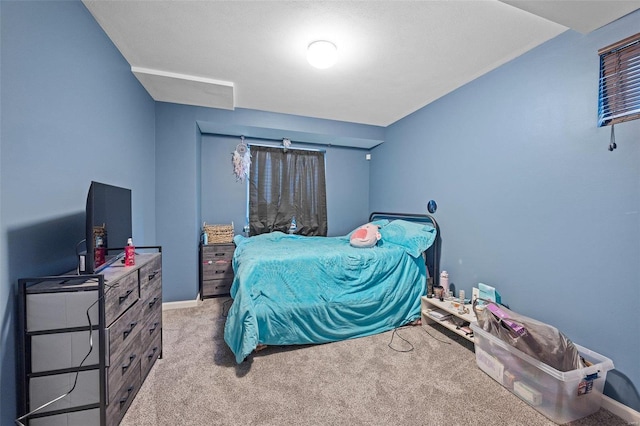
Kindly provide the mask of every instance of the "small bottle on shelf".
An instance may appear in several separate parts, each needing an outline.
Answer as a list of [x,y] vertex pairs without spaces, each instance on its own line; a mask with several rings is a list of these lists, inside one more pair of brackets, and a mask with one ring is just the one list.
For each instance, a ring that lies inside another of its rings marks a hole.
[[104,246],[104,241],[102,236],[97,236],[95,245],[94,254],[94,267],[96,268],[104,264],[106,255],[106,250]]
[[440,275],[439,285],[444,288],[443,289],[443,293],[445,294],[445,298],[449,296],[449,275],[447,271],[442,271]]
[[464,314],[465,312],[465,305],[464,307],[465,300],[465,291],[463,290],[459,290],[459,299],[460,303],[459,308],[459,312],[460,314]]
[[135,265],[135,248],[132,241],[132,238],[128,238],[127,245],[125,248],[125,266],[131,266]]

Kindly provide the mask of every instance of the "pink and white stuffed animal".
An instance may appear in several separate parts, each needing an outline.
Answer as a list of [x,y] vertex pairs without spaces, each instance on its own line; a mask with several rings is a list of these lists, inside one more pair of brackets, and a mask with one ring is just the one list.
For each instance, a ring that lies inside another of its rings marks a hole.
[[350,242],[351,246],[361,248],[367,248],[375,246],[381,238],[378,226],[371,223],[368,223],[358,228],[351,234],[350,238]]

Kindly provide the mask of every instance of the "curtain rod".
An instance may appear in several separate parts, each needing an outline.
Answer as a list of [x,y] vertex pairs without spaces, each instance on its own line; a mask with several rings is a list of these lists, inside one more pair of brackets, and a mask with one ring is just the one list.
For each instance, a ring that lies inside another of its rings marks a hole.
[[283,147],[285,146],[271,145],[263,144],[247,143],[247,145],[252,146],[266,147],[287,150],[296,150],[309,151],[326,153],[326,150],[322,149],[304,148],[297,147],[291,146],[289,148]]
[[[230,137],[235,137],[247,142],[247,145],[264,146],[262,147],[280,148],[285,149],[281,146],[251,143],[247,141],[251,140],[270,142],[276,142],[282,145],[283,139],[290,139],[288,138],[284,138],[280,139],[248,136],[232,134],[222,133],[209,133],[214,135]],[[291,146],[287,149],[293,149],[313,151],[326,152],[326,150],[322,149],[316,149],[296,147]],[[331,147],[333,145],[329,144],[317,143],[297,142],[298,144],[302,143],[310,145],[323,146]],[[292,144],[296,141],[291,140]]]
[[[264,147],[286,149],[295,149],[299,150],[321,152],[326,153],[326,150],[322,149],[318,149],[297,147],[290,146],[288,148],[281,145],[277,145],[259,144],[247,142],[247,145],[251,146],[251,145]],[[240,139],[243,141],[249,140],[254,140],[272,142],[276,142],[282,144],[284,139],[288,139],[289,138],[275,139],[273,138],[255,137],[240,135]],[[332,145],[326,144],[313,144],[315,145],[330,146]],[[295,141],[291,141],[292,143]]]

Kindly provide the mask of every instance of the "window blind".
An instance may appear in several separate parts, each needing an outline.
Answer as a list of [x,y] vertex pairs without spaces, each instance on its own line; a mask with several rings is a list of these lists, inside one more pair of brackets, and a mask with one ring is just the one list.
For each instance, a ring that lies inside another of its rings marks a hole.
[[598,117],[598,127],[611,125],[621,122],[640,118],[640,33],[599,50],[600,60],[600,71]]

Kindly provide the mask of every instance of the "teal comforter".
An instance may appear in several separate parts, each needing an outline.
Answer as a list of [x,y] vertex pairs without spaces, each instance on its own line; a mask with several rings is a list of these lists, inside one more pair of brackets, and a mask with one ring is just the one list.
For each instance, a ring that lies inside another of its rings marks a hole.
[[[235,276],[231,291],[233,302],[226,321],[224,335],[225,340],[239,364],[259,345],[282,345],[322,343],[370,335],[393,329],[420,317],[420,296],[425,293],[426,269],[423,258],[397,242],[397,235],[389,234],[389,241],[382,240],[373,248],[355,248],[350,246],[348,236],[336,237],[305,237],[276,232],[252,237],[235,236],[236,249],[233,260]],[[422,225],[428,237],[420,239],[426,246],[421,251],[426,250],[435,237],[435,229]]]

